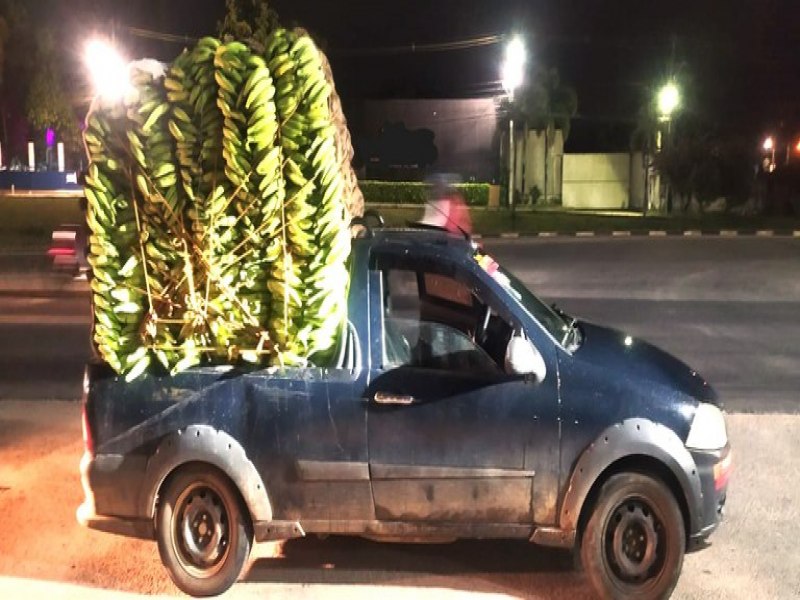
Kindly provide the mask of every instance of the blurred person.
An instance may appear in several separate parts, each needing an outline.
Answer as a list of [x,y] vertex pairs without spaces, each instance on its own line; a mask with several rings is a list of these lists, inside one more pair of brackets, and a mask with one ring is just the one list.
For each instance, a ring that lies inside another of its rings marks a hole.
[[438,175],[431,178],[426,182],[430,185],[429,197],[421,223],[425,225],[443,228],[452,233],[470,235],[472,230],[471,219],[468,207],[462,195],[455,187],[453,178],[443,175]]

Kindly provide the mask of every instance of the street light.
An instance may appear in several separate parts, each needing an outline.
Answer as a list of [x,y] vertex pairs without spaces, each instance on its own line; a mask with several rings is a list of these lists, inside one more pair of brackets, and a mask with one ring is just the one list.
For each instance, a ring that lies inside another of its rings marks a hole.
[[772,136],[768,136],[764,141],[762,145],[763,150],[770,153],[770,161],[768,169],[769,172],[773,172],[775,169],[775,141]]
[[680,93],[677,85],[673,82],[667,82],[660,90],[658,94],[657,101],[658,108],[661,119],[668,122],[671,118],[672,114],[680,104]]
[[[659,89],[656,100],[659,121],[667,124],[666,125],[664,146],[670,147],[671,124],[672,116],[675,111],[680,105],[680,92],[678,87],[674,81],[668,81]],[[664,192],[667,202],[667,212],[671,214],[672,204],[672,195],[668,180],[665,180],[665,187]],[[661,135],[662,133],[660,127],[657,132],[657,137],[656,144],[658,152],[662,151]],[[660,186],[660,175],[659,177],[659,188]]]
[[129,78],[127,62],[115,48],[107,42],[99,39],[94,39],[87,43],[84,57],[95,92],[104,99],[112,101],[119,101],[133,88]]
[[[523,40],[518,36],[514,36],[506,47],[505,56],[501,71],[502,86],[508,95],[510,112],[513,100],[515,90],[522,84],[524,76],[524,68],[526,60],[526,52]],[[509,173],[508,196],[509,204],[513,213],[514,203],[513,195],[514,191],[514,158],[515,158],[513,117],[510,113],[509,120]]]

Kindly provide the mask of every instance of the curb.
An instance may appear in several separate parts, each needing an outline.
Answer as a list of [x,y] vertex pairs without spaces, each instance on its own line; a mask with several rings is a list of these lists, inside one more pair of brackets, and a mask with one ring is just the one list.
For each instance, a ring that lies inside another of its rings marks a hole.
[[777,237],[800,238],[800,230],[744,229],[745,230],[723,229],[706,230],[690,229],[684,230],[629,230],[587,231],[583,230],[560,232],[550,231],[528,232],[505,232],[497,234],[475,234],[471,237],[478,239],[487,239],[496,238],[505,239],[566,237],[577,238],[606,237],[623,238],[634,237],[649,237],[653,238],[672,237],[719,237],[723,238],[742,237],[749,237],[768,238]]

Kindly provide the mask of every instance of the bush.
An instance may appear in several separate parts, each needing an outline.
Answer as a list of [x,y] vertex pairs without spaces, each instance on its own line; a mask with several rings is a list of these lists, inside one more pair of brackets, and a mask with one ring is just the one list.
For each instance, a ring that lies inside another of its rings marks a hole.
[[[358,185],[364,196],[365,202],[375,204],[400,204],[423,205],[429,198],[429,185],[419,182],[359,181]],[[489,198],[489,183],[465,183],[452,186],[464,197],[465,202],[470,206],[487,206]]]

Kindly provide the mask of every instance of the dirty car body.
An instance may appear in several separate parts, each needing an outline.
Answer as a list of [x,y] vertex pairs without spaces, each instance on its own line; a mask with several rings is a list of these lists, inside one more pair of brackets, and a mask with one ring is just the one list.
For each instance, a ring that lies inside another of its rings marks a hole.
[[[540,544],[569,548],[577,545],[591,509],[608,477],[623,471],[652,474],[673,494],[684,523],[687,548],[697,545],[717,527],[725,501],[730,451],[715,391],[689,367],[652,345],[610,329],[574,320],[542,303],[469,240],[434,231],[377,230],[353,242],[348,324],[334,365],[243,372],[235,368],[198,368],[173,376],[148,375],[128,384],[98,363],[87,367],[84,425],[87,448],[81,467],[86,500],[77,513],[81,522],[96,529],[148,538],[155,537],[159,495],[172,474],[186,465],[204,465],[222,472],[240,496],[257,541],[298,537],[311,533],[351,534],[389,540],[443,540],[459,538],[524,538]],[[516,368],[511,347],[522,345],[535,368]]]

